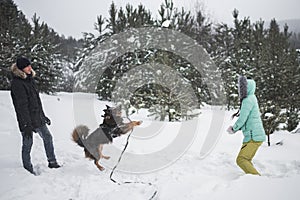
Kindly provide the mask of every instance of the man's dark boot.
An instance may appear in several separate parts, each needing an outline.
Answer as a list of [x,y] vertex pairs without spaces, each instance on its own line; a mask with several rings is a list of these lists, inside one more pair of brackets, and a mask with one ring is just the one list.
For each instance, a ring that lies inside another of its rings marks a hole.
[[54,163],[49,163],[48,166],[50,168],[60,168],[61,166],[56,162],[52,162]]
[[33,169],[32,165],[31,167],[24,167],[27,171],[36,176],[37,174]]

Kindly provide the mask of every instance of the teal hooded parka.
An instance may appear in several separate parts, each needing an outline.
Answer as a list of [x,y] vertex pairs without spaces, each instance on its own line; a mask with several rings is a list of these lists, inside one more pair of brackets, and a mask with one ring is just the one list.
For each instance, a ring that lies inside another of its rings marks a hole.
[[251,139],[258,142],[262,142],[266,140],[266,137],[261,118],[257,99],[254,93],[255,93],[256,84],[254,80],[250,79],[246,79],[244,80],[248,82],[247,83],[243,85],[247,87],[243,88],[240,88],[242,84],[239,84],[239,91],[242,90],[247,90],[243,92],[247,94],[248,95],[244,98],[243,98],[240,111],[240,115],[238,119],[235,123],[233,127],[234,132],[239,131],[237,130],[242,130],[244,137],[243,142],[249,142]]

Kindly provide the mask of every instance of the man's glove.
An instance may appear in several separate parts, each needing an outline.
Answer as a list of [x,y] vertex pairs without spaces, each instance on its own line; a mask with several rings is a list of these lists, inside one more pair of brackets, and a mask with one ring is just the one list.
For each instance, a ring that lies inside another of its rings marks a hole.
[[51,120],[47,117],[45,117],[45,123],[50,126],[51,124]]
[[25,127],[23,132],[25,137],[28,139],[32,138],[32,133],[33,135],[32,131],[33,133],[33,128],[31,126],[27,126]]

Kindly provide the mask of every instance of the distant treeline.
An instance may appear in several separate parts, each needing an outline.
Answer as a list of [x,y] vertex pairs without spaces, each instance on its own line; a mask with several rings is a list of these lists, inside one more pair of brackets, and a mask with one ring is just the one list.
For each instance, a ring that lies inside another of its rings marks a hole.
[[[87,33],[83,34],[83,39],[65,38],[57,33],[44,22],[41,22],[38,16],[34,15],[30,24],[12,0],[1,0],[0,5],[0,66],[0,89],[9,89],[9,82],[10,76],[9,68],[18,55],[25,55],[31,59],[34,67],[38,73],[37,79],[41,92],[52,93],[60,91],[72,91],[74,80],[74,72],[80,69],[84,60],[88,57],[91,51],[104,40],[115,34],[125,31],[130,28],[151,27],[162,27],[162,24],[168,20],[170,24],[167,28],[179,31],[192,38],[206,49],[222,74],[224,93],[227,102],[222,102],[228,109],[237,108],[239,104],[236,81],[239,75],[245,75],[257,80],[257,95],[261,106],[262,116],[267,133],[272,133],[279,127],[284,127],[291,131],[299,124],[300,99],[299,95],[300,75],[299,54],[296,50],[299,46],[300,37],[299,33],[291,33],[287,25],[281,29],[274,18],[268,25],[263,21],[251,22],[249,18],[240,19],[238,10],[233,10],[233,26],[224,23],[214,24],[210,21],[201,6],[197,5],[195,11],[189,11],[182,8],[176,8],[171,0],[165,0],[158,10],[159,16],[155,18],[151,12],[141,4],[135,7],[129,4],[124,8],[118,8],[113,2],[108,10],[110,15],[106,20],[102,15],[98,16],[94,26],[98,34]],[[150,84],[137,94],[139,98],[135,106],[140,107],[147,106],[151,112],[159,116],[161,120],[168,117],[170,121],[177,120],[184,117],[180,111],[180,104],[176,101],[168,99],[171,91],[154,84]],[[103,83],[103,80],[114,80],[126,72],[118,69],[126,69],[128,65],[135,65],[139,62],[149,62],[132,58],[140,57],[144,54],[137,51],[137,55],[130,53],[112,64],[111,72],[98,83]],[[192,81],[199,79],[198,74],[193,72],[192,67],[184,70],[185,75],[194,87],[199,89],[197,95],[199,103],[211,103],[211,97],[207,92],[207,86],[200,81]],[[180,73],[183,73],[178,66],[184,63],[177,57],[166,52],[161,52],[155,56],[155,62],[167,63]],[[98,84],[97,92],[100,99],[110,100],[114,87],[114,81],[109,81],[104,84]],[[148,96],[155,94],[150,103]],[[152,52],[158,52],[152,48]]]

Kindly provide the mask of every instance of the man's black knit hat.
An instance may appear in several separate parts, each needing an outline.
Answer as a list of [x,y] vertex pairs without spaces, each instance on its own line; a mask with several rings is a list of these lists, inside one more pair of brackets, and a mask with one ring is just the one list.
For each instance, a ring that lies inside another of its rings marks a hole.
[[23,57],[18,57],[20,58],[17,58],[16,64],[19,69],[22,70],[26,67],[30,65],[31,64],[29,60],[27,58]]

